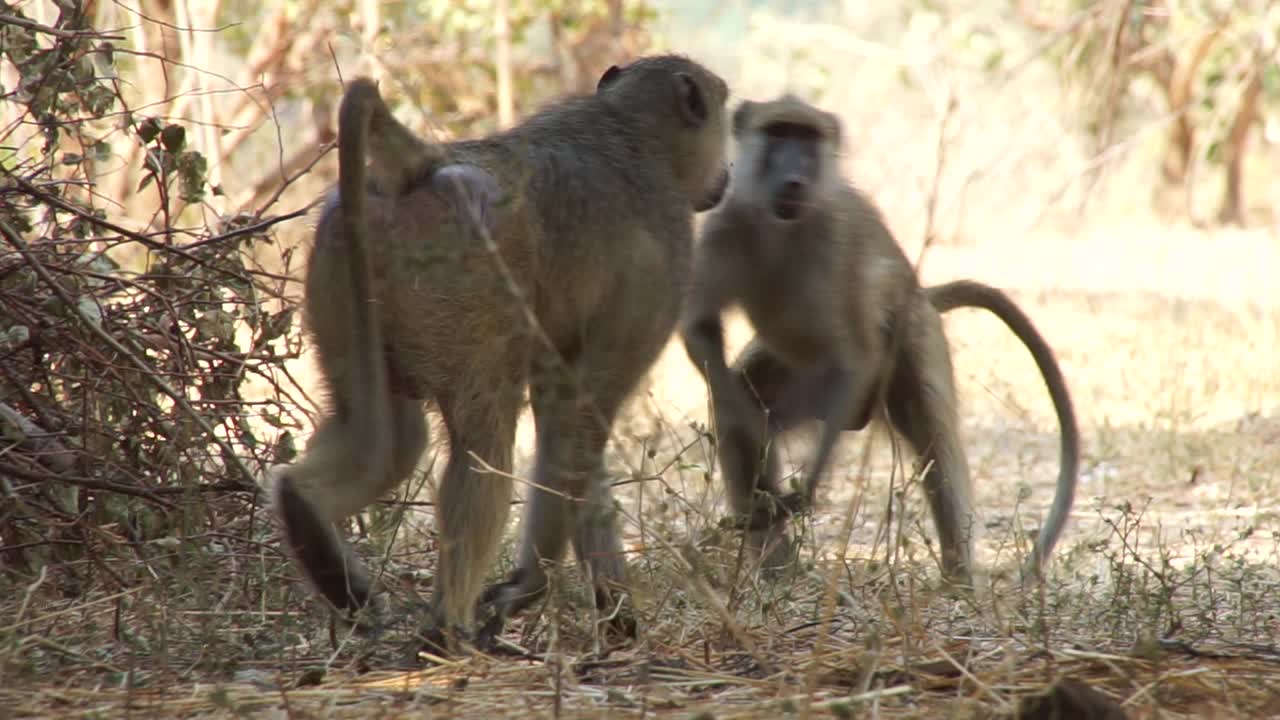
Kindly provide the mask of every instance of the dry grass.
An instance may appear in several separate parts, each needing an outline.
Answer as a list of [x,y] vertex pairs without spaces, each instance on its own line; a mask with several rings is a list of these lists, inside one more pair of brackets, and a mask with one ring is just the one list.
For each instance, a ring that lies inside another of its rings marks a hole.
[[[68,566],[49,565],[38,580],[5,593],[0,644],[0,715],[13,717],[204,716],[378,717],[765,717],[810,713],[818,716],[977,717],[1005,714],[1062,676],[1084,680],[1124,706],[1130,717],[1256,717],[1280,712],[1280,548],[1275,490],[1280,459],[1280,368],[1274,355],[1280,333],[1278,292],[1247,273],[1275,258],[1275,242],[1258,235],[1214,239],[1183,230],[1148,231],[1168,253],[1197,259],[1188,272],[1151,260],[1152,275],[1137,292],[1122,292],[1123,278],[1101,277],[1092,254],[1109,239],[938,250],[926,262],[927,281],[970,275],[1010,288],[1058,350],[1078,405],[1085,435],[1085,470],[1072,523],[1045,585],[1022,587],[1007,571],[1051,497],[1058,459],[1051,409],[1030,360],[997,321],[972,311],[948,318],[965,412],[965,431],[985,526],[981,555],[993,571],[973,597],[940,589],[927,514],[881,433],[851,439],[817,516],[800,525],[801,562],[785,577],[765,580],[740,560],[737,535],[719,529],[721,487],[706,480],[709,447],[700,432],[705,392],[674,345],[619,430],[613,455],[642,630],[637,644],[603,653],[591,630],[593,617],[578,573],[565,571],[540,617],[517,622],[506,636],[516,656],[407,661],[406,652],[433,556],[430,509],[423,504],[385,505],[366,517],[363,552],[383,557],[395,609],[384,635],[363,639],[329,623],[325,611],[297,588],[263,518],[235,518],[219,532],[133,546],[130,558],[103,550]],[[791,460],[805,459],[806,438],[786,442]],[[1137,259],[1148,243],[1128,244]]]

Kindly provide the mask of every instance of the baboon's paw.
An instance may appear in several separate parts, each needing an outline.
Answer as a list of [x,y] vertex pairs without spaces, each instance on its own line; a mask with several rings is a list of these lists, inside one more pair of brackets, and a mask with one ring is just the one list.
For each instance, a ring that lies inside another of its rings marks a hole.
[[413,634],[405,649],[410,663],[416,665],[431,664],[435,662],[432,658],[448,658],[467,653],[468,649],[465,644],[466,632],[459,628],[450,629],[435,623],[430,623]]
[[793,516],[805,514],[810,508],[806,495],[797,491],[780,497],[771,493],[758,492],[750,515],[734,515],[724,525],[731,529],[753,531],[767,530],[781,524]]
[[604,640],[607,647],[615,647],[630,644],[638,638],[638,624],[635,612],[631,609],[624,606],[615,615],[604,622]]
[[476,616],[480,619],[480,626],[475,639],[476,648],[486,652],[494,648],[497,636],[501,634],[505,627],[506,621],[542,598],[546,591],[546,578],[539,573],[538,581],[530,581],[532,574],[517,568],[508,580],[489,586],[482,594],[477,606]]

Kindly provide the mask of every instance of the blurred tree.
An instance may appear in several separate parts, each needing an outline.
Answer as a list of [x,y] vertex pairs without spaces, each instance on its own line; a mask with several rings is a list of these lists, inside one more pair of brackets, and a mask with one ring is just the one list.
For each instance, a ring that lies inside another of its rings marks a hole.
[[[204,209],[219,214],[256,209],[313,166],[334,136],[332,109],[340,91],[339,78],[368,73],[380,79],[390,100],[416,105],[418,128],[477,135],[507,124],[553,95],[590,89],[607,64],[625,62],[646,49],[655,12],[646,0],[413,0],[390,4],[361,0],[327,3],[316,0],[209,0],[200,3],[142,0],[136,6],[92,0],[79,5],[79,13],[94,28],[122,28],[123,40],[114,44],[120,97],[126,113],[118,127],[103,138],[109,144],[120,130],[133,131],[146,116],[193,122],[192,147],[209,159],[208,179],[214,192],[203,199]],[[111,216],[141,231],[154,222],[154,198],[137,191],[144,173],[142,147],[125,142],[95,180]],[[226,167],[251,169],[234,188],[222,188],[222,173]],[[284,145],[285,155],[272,162],[248,161],[269,145]],[[30,2],[34,17],[53,17],[58,5],[50,0]],[[179,203],[170,209],[181,215],[186,204]]]
[[[1061,37],[1056,53],[1067,80],[1082,84],[1089,131],[1100,154],[1117,143],[1117,126],[1131,116],[1151,112],[1143,106],[1144,84],[1153,81],[1163,100],[1160,122],[1169,124],[1161,164],[1162,185],[1155,189],[1154,203],[1197,218],[1191,198],[1197,161],[1224,168],[1225,181],[1216,218],[1223,223],[1245,224],[1244,163],[1251,133],[1260,125],[1262,105],[1280,99],[1280,75],[1276,63],[1277,34],[1280,30],[1280,7],[1269,0],[1171,2],[1167,0],[1071,0],[1034,4],[1028,0],[1016,0],[1017,13],[1029,27]],[[1102,164],[1090,177],[1095,182]]]

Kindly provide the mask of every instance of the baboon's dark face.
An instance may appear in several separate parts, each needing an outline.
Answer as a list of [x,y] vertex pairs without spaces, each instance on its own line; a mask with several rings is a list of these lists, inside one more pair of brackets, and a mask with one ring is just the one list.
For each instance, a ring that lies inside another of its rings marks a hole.
[[818,129],[810,125],[788,122],[777,122],[764,126],[763,133],[765,142],[760,172],[765,185],[770,211],[779,220],[792,221],[800,218],[808,208],[812,207],[821,172],[822,135]]

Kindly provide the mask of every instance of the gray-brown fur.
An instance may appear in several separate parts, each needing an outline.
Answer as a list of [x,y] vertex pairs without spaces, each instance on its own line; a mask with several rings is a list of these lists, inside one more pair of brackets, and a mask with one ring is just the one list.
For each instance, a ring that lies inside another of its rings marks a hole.
[[[709,379],[718,433],[718,452],[733,511],[746,516],[756,544],[780,533],[779,518],[810,507],[840,431],[863,429],[873,417],[883,417],[907,440],[927,468],[923,480],[940,541],[942,566],[949,577],[962,582],[970,580],[974,524],[967,461],[960,442],[952,364],[939,313],[960,306],[985,307],[1000,317],[1026,344],[1045,376],[1062,427],[1062,466],[1053,511],[1028,563],[1037,569],[1056,541],[1073,500],[1078,460],[1078,435],[1070,399],[1052,353],[1026,317],[1000,291],[969,281],[922,290],[909,262],[871,200],[841,177],[836,164],[841,135],[838,119],[789,95],[768,103],[744,102],[734,113],[733,129],[739,147],[729,194],[706,221],[696,252],[694,282],[682,330],[690,357]],[[811,417],[826,421],[802,491],[783,495],[772,440],[780,433]],[[734,303],[742,307],[758,333],[729,368],[725,359],[720,313]]]
[[[715,205],[725,185],[724,144],[726,85],[713,73],[685,57],[653,56],[605,73],[595,94],[556,102],[506,132],[482,139],[429,146],[415,161],[410,154],[378,153],[378,130],[413,137],[374,103],[369,131],[374,177],[387,179],[363,192],[361,134],[341,124],[339,198],[329,203],[319,222],[307,277],[304,309],[333,405],[300,462],[278,473],[275,496],[288,544],[307,578],[338,608],[355,609],[368,602],[373,585],[331,524],[359,511],[409,476],[427,442],[423,403],[437,407],[449,438],[449,458],[436,498],[440,551],[433,598],[433,624],[446,633],[473,626],[476,603],[505,528],[512,489],[512,445],[527,386],[535,417],[537,444],[532,482],[553,492],[530,490],[515,574],[484,595],[494,611],[487,632],[540,596],[546,585],[540,560],[558,561],[570,539],[594,583],[600,603],[611,605],[623,569],[608,489],[602,482],[603,453],[611,422],[628,394],[653,362],[676,324],[680,298],[690,273],[693,212]],[[502,273],[482,233],[488,233],[508,272]],[[343,107],[368,94],[353,83]],[[473,453],[499,472],[483,472],[471,457]],[[526,308],[536,317],[538,332],[527,321]]]

